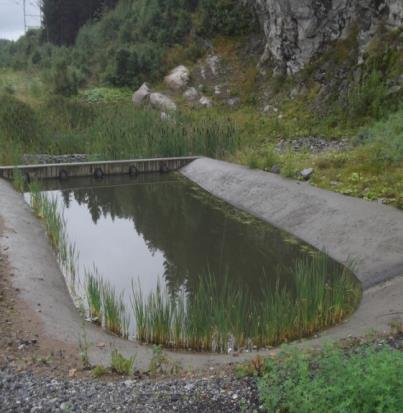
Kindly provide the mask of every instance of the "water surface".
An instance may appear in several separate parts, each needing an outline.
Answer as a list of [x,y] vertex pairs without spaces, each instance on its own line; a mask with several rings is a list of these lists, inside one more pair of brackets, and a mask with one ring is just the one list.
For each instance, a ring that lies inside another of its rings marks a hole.
[[124,291],[126,302],[130,307],[131,280],[138,280],[145,294],[156,289],[158,279],[167,287],[170,294],[174,294],[181,288],[191,291],[196,288],[199,278],[210,274],[218,279],[218,284],[227,276],[236,287],[249,291],[258,301],[263,287],[274,286],[278,283],[292,290],[293,286],[293,269],[295,261],[308,254],[312,253],[313,249],[289,235],[218,200],[177,174],[159,175],[148,174],[135,177],[122,176],[106,178],[102,180],[76,178],[64,182],[47,181],[42,184],[43,190],[48,196],[56,197],[64,210],[68,238],[76,247],[79,252],[78,266],[81,274],[95,265],[100,275],[114,285],[117,291]]

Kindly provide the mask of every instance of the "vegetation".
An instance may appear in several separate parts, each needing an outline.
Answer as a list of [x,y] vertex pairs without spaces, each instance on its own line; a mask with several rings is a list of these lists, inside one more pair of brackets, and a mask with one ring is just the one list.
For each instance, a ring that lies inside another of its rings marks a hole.
[[375,344],[369,344],[347,351],[337,347],[330,347],[320,353],[307,353],[296,349],[283,351],[276,357],[267,360],[263,368],[263,376],[259,380],[259,390],[261,399],[266,410],[270,412],[308,413],[315,412],[339,413],[344,412],[374,412],[395,413],[400,412],[403,401],[403,394],[401,390],[403,385],[403,377],[401,373],[403,368],[403,358],[401,352],[385,345],[380,347]]
[[[73,152],[92,154],[100,159],[113,159],[169,156],[204,155],[223,158],[226,154],[235,152],[239,145],[239,132],[233,121],[225,117],[215,118],[208,111],[197,115],[181,113],[175,115],[168,121],[161,120],[158,112],[136,109],[125,102],[115,103],[100,103],[95,105],[79,100],[71,100],[64,98],[50,98],[40,102],[35,110],[12,95],[0,95],[0,144],[4,149],[0,154],[0,163],[17,163],[22,153],[41,153],[60,154]],[[20,124],[24,126],[29,118],[34,120],[29,126],[20,128],[17,133],[11,125]]]
[[170,57],[179,44],[183,50],[178,57],[187,60],[197,58],[205,48],[199,36],[222,34],[231,35],[240,35],[256,29],[254,16],[247,5],[237,0],[120,0],[72,0],[67,3],[59,0],[45,0],[43,4],[44,25],[43,29],[30,31],[16,43],[0,42],[0,56],[4,56],[0,64],[15,69],[38,69],[52,73],[59,85],[63,83],[69,87],[57,89],[60,92],[70,94],[75,90],[69,86],[78,85],[94,80],[116,86],[138,87],[142,82],[159,79],[175,63]]
[[91,371],[91,373],[92,377],[96,378],[100,378],[108,374],[109,373],[108,369],[105,368],[101,366],[95,366]]
[[74,44],[78,31],[86,22],[95,17],[106,8],[110,8],[116,5],[117,0],[71,0],[68,2],[57,0],[44,0],[41,7],[44,18],[43,25],[43,31],[42,35],[48,41],[57,45],[70,45]]
[[123,297],[123,293],[117,295],[115,288],[109,283],[103,280],[102,287],[103,310],[105,322],[105,327],[110,331],[125,338],[128,338],[128,333],[129,321],[125,306]]
[[313,167],[315,172],[310,182],[314,185],[347,195],[359,197],[368,200],[374,200],[381,199],[384,203],[403,208],[403,166],[402,162],[403,140],[403,107],[400,107],[397,111],[385,118],[359,130],[351,148],[345,151],[333,151],[317,154],[304,150],[298,152],[287,150],[281,152],[271,143],[265,143],[256,148],[241,149],[231,158],[252,168],[257,168],[270,171],[274,165],[279,168],[281,174],[287,177],[298,178],[299,171],[305,168]]
[[95,268],[92,273],[87,270],[85,275],[86,283],[86,295],[88,302],[89,315],[90,315],[92,321],[100,323],[102,322],[101,313],[102,315],[102,282],[98,275],[93,274],[97,272]]
[[295,285],[293,290],[282,288],[278,282],[276,289],[263,288],[263,300],[253,300],[246,291],[235,289],[227,277],[220,286],[213,276],[201,277],[196,289],[187,295],[183,292],[172,298],[158,285],[155,291],[144,297],[140,287],[133,285],[133,299],[132,304],[137,326],[136,334],[139,341],[176,348],[190,348],[200,351],[212,351],[225,352],[254,345],[260,347],[270,346],[294,339],[310,335],[322,328],[339,322],[354,310],[360,299],[360,287],[348,270],[333,267],[324,253],[311,258],[298,262],[295,269]]
[[182,370],[179,364],[172,361],[165,353],[160,346],[153,346],[153,355],[150,361],[149,368],[149,374],[152,376],[156,376],[165,374],[176,375]]
[[[347,268],[334,264],[322,253],[297,262],[294,271],[294,286],[281,286],[279,281],[274,288],[262,285],[262,299],[252,298],[248,291],[236,289],[227,276],[219,285],[216,278],[209,275],[200,278],[195,288],[187,293],[182,290],[176,297],[172,297],[158,284],[155,291],[144,297],[140,285],[132,284],[132,305],[136,326],[137,337],[140,341],[168,347],[221,352],[254,346],[262,347],[274,345],[294,339],[310,335],[324,327],[337,323],[353,312],[360,300],[360,285]],[[102,280],[95,269],[85,272],[85,294],[88,305],[88,313],[110,331],[126,338],[129,333],[129,320],[123,294],[118,294],[109,282]],[[31,192],[30,201],[35,212],[43,219],[53,246],[64,269],[76,267],[77,256],[71,252],[75,248],[69,248],[63,216],[59,211],[57,200],[48,198],[46,194],[40,192],[36,183],[30,185]],[[161,356],[158,363],[166,364]]]
[[135,356],[127,358],[125,357],[115,349],[112,351],[111,358],[111,366],[112,372],[123,375],[130,375],[133,373],[134,369],[135,360]]

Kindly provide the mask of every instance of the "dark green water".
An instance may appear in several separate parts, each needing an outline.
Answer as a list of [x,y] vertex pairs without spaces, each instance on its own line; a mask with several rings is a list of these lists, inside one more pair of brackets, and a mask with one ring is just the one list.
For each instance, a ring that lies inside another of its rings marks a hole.
[[168,291],[173,295],[181,288],[191,291],[197,288],[199,278],[209,273],[216,277],[218,286],[227,275],[234,285],[260,299],[263,287],[273,286],[278,282],[289,289],[293,289],[293,268],[296,260],[313,252],[312,248],[283,232],[219,201],[177,174],[159,175],[150,175],[109,177],[102,180],[87,179],[72,179],[64,182],[48,181],[42,183],[42,187],[47,194],[57,198],[63,207],[68,239],[74,244],[79,252],[78,268],[81,275],[95,265],[100,275],[114,285],[117,291],[125,292],[126,302],[130,308],[130,294],[132,280],[139,280],[144,294],[154,291],[159,280],[168,287]]

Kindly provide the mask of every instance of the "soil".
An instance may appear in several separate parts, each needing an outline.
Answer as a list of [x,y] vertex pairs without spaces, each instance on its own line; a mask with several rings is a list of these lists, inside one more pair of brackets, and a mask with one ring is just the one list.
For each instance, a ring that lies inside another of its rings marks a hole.
[[[76,374],[83,375],[80,371],[80,361],[78,348],[47,337],[43,332],[41,320],[36,312],[32,312],[30,308],[19,296],[19,290],[14,288],[12,284],[13,271],[8,261],[7,252],[0,245],[0,368],[11,367],[17,371],[26,370],[41,374],[50,373],[56,376],[60,376]],[[0,235],[4,230],[4,225],[0,216]],[[37,312],[42,311],[38,305]]]

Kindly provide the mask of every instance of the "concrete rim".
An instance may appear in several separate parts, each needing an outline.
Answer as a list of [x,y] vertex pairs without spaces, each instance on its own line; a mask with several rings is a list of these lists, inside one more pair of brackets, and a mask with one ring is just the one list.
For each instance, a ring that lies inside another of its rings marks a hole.
[[[42,311],[39,315],[42,320],[45,334],[60,341],[76,345],[84,328],[87,340],[92,344],[89,348],[90,361],[95,365],[109,365],[111,348],[116,348],[126,356],[137,354],[136,365],[140,370],[146,370],[152,357],[152,347],[119,339],[109,334],[93,324],[84,322],[81,318],[73,304],[54,254],[49,244],[43,225],[34,215],[19,193],[14,191],[10,184],[0,179],[0,215],[5,225],[5,231],[0,236],[0,244],[6,252],[14,273],[13,281],[14,287],[20,289],[20,297],[34,312],[40,302]],[[373,285],[365,288],[361,305],[357,311],[351,318],[340,325],[320,333],[320,338],[302,340],[302,346],[313,346],[320,345],[324,342],[350,336],[362,336],[374,329],[381,332],[387,331],[390,320],[398,318],[402,321],[403,307],[403,277],[398,276],[388,281],[378,281]],[[247,360],[259,354],[264,356],[271,353],[266,351],[243,353],[236,358],[231,355],[213,354],[203,354],[188,352],[176,352],[166,351],[170,359],[181,364],[186,369],[199,370]],[[190,164],[184,169],[184,175],[189,177]],[[212,165],[217,161],[207,160],[210,173]],[[196,184],[198,179],[192,179]],[[206,161],[203,159],[193,162]],[[311,189],[317,191],[316,187]]]

